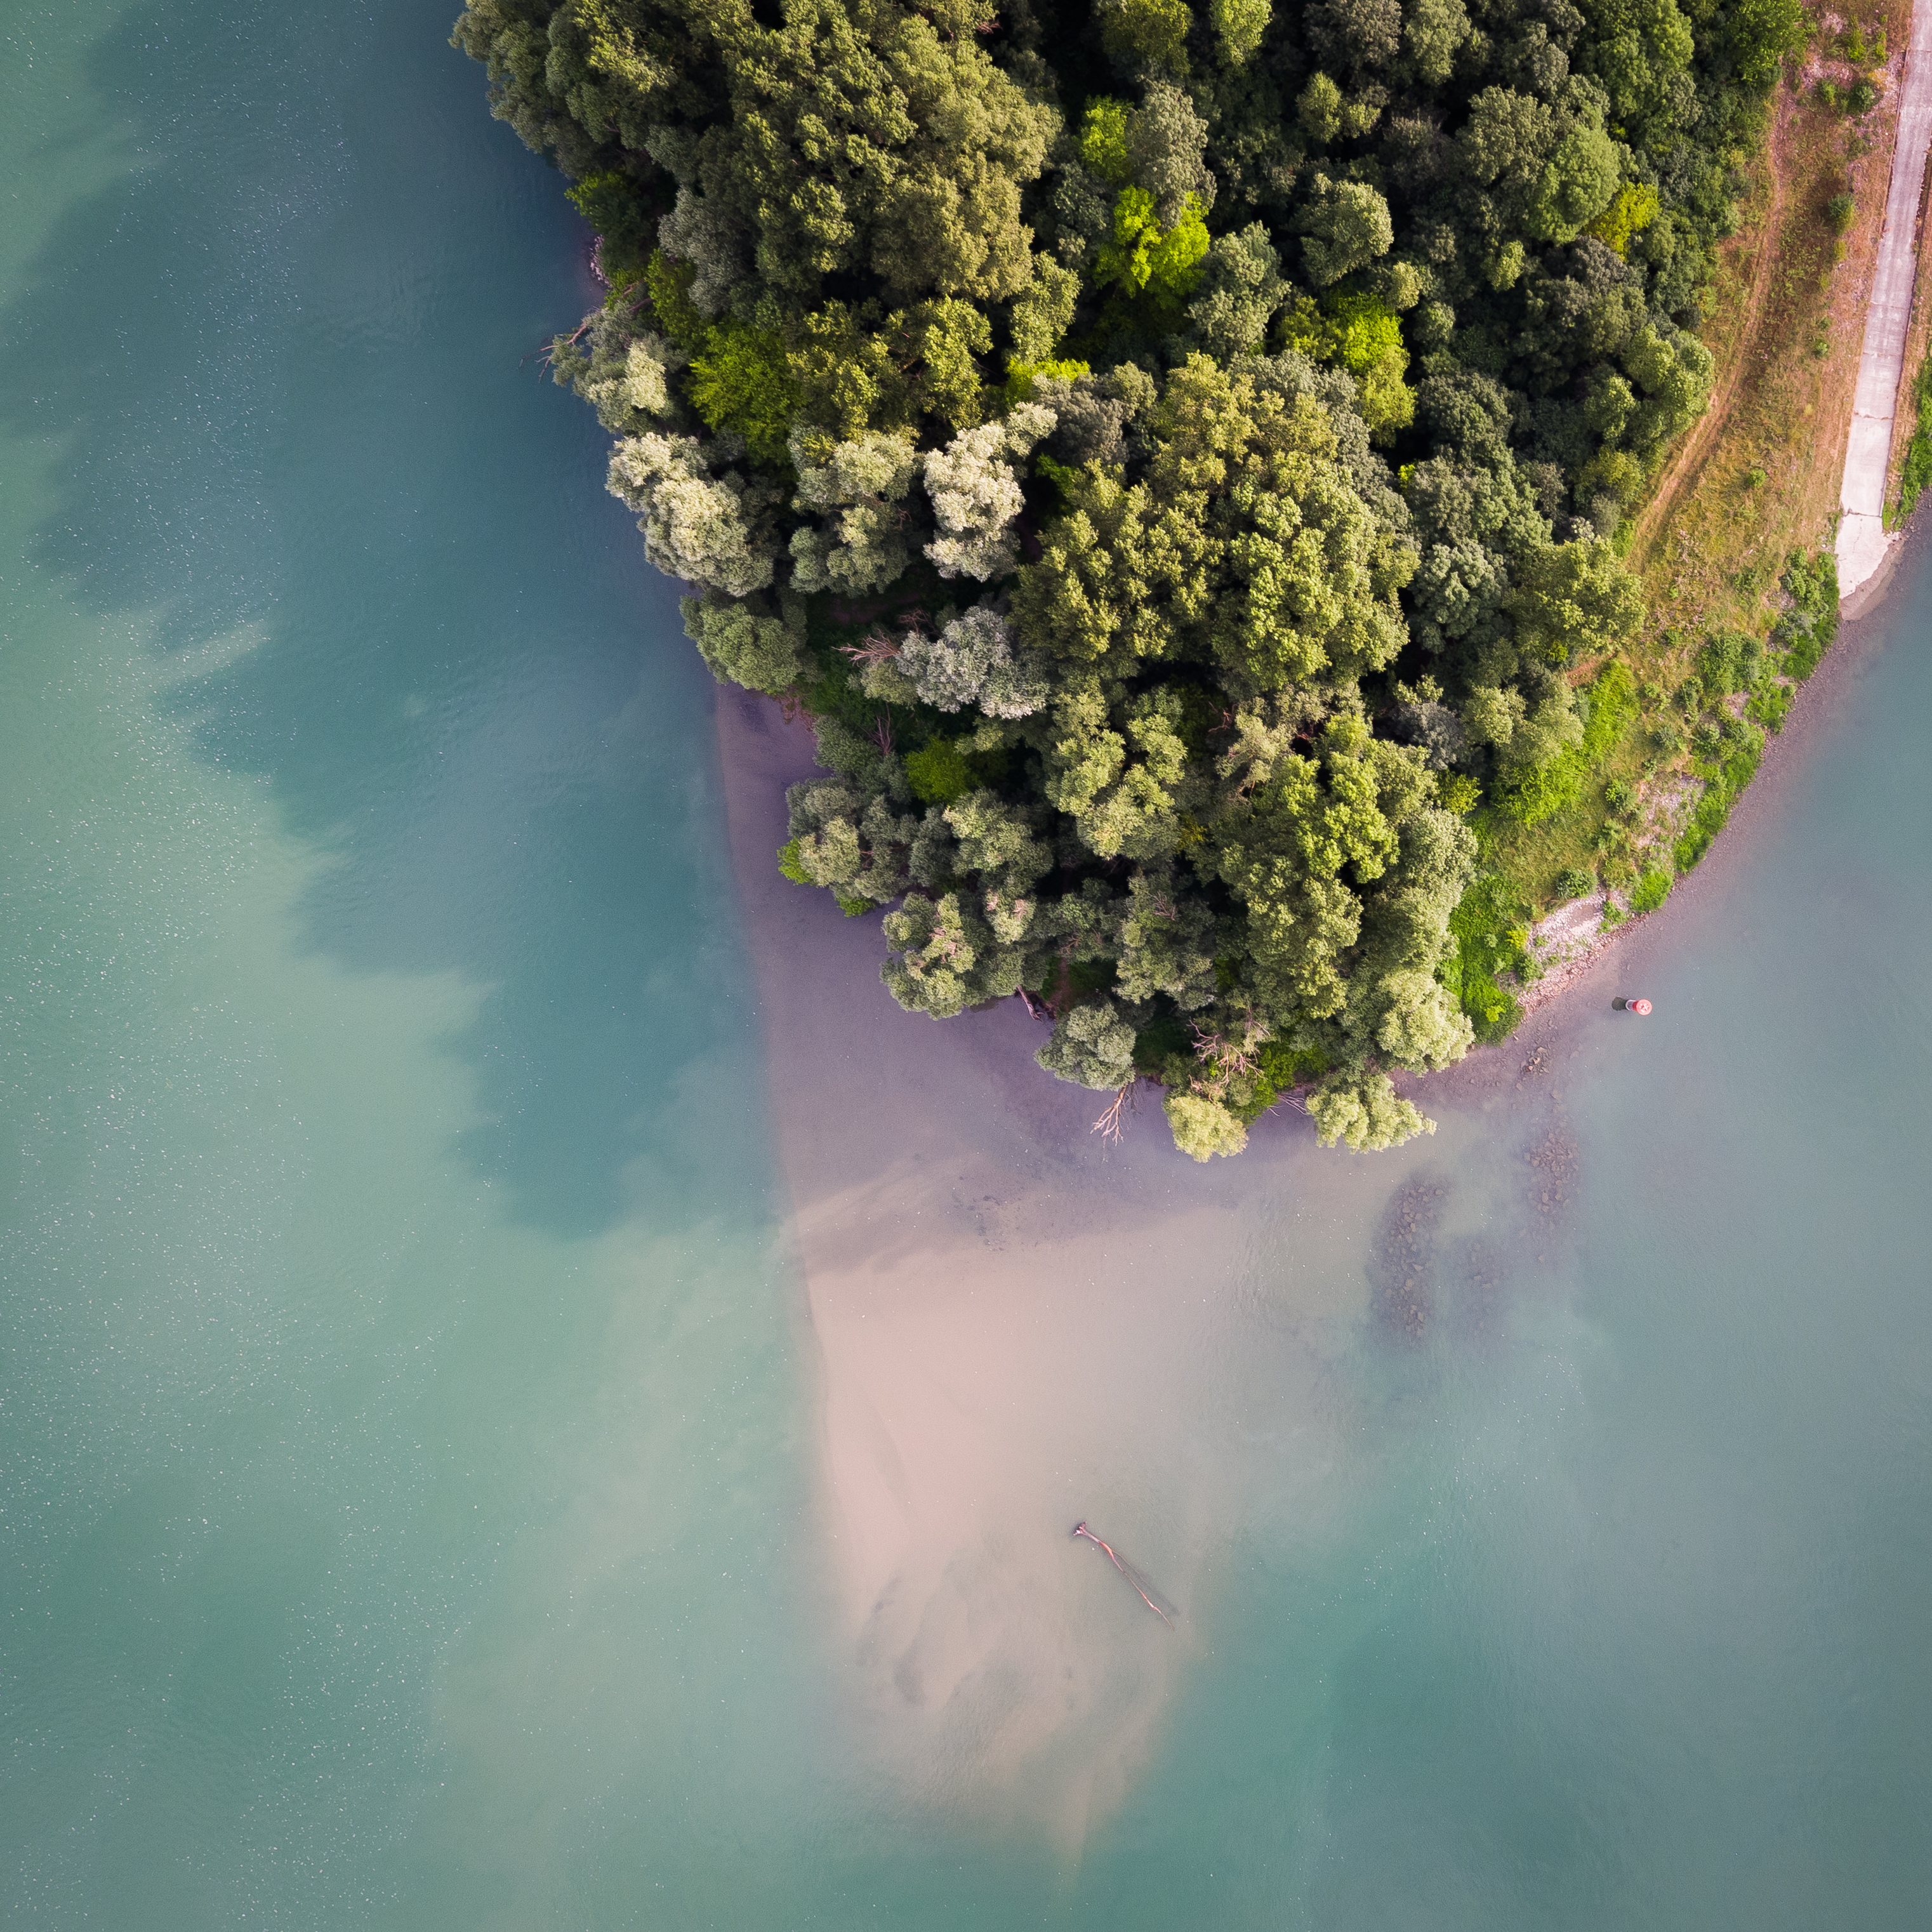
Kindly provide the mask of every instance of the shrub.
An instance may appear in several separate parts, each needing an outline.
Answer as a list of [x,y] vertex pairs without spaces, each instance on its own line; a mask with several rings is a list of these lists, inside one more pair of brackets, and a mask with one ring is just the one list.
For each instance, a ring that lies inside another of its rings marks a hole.
[[1172,1007],[1160,1012],[1136,1033],[1133,1048],[1134,1065],[1145,1075],[1155,1076],[1170,1058],[1191,1054],[1193,1039],[1187,1022]]
[[1308,1080],[1318,1078],[1329,1070],[1329,1062],[1319,1052],[1293,1048],[1283,1042],[1271,1041],[1264,1044],[1256,1057],[1258,1076],[1278,1090],[1287,1090]]
[[1507,809],[1526,824],[1536,824],[1572,805],[1581,793],[1585,778],[1611,752],[1636,711],[1635,686],[1628,668],[1619,660],[1612,660],[1599,674],[1589,692],[1589,711],[1582,740],[1544,765],[1534,768],[1519,779],[1504,801]]
[[1762,755],[1762,734],[1754,729],[1743,737],[1709,781],[1683,833],[1676,841],[1673,855],[1678,872],[1688,871],[1700,860],[1727,820],[1729,811],[1754,776]]
[[1472,976],[1463,989],[1462,1007],[1471,1021],[1476,1039],[1485,1044],[1496,1044],[1508,1036],[1522,1018],[1520,1006],[1514,997],[1486,976],[1478,974]]
[[1715,697],[1744,691],[1756,681],[1762,669],[1763,652],[1762,643],[1748,633],[1730,628],[1714,634],[1698,651],[1696,671],[1706,692]]
[[1851,88],[1848,98],[1848,104],[1852,112],[1862,115],[1870,111],[1876,104],[1879,97],[1876,86],[1868,79],[1862,79]]
[[[1118,968],[1114,961],[1102,958],[1079,958],[1069,962],[1066,974],[1068,986],[1074,992],[1082,995],[1109,990],[1116,984]],[[1191,1045],[1191,1035],[1184,1034],[1184,1046]]]
[[1645,914],[1658,909],[1668,896],[1674,881],[1671,874],[1661,868],[1653,868],[1643,872],[1630,896],[1630,910],[1636,914]]
[[907,776],[916,796],[924,804],[950,805],[975,786],[974,775],[955,740],[937,737],[925,747],[908,754],[904,760]]
[[1574,900],[1589,893],[1594,889],[1596,880],[1593,872],[1580,866],[1566,867],[1558,874],[1555,883],[1556,892],[1564,900]]
[[1780,583],[1794,604],[1773,628],[1772,642],[1786,650],[1784,674],[1800,681],[1808,678],[1834,639],[1838,622],[1838,587],[1834,555],[1829,550],[1822,550],[1809,560],[1801,552],[1792,552]]
[[1767,680],[1754,694],[1746,708],[1746,716],[1768,728],[1773,734],[1780,732],[1796,697],[1796,687]]
[[1511,1033],[1522,1017],[1520,1007],[1512,996],[1497,984],[1496,974],[1508,971],[1526,977],[1534,970],[1524,949],[1527,931],[1520,922],[1526,914],[1507,880],[1495,873],[1480,874],[1466,890],[1448,922],[1456,948],[1438,975],[1457,998],[1479,1041],[1494,1044]]

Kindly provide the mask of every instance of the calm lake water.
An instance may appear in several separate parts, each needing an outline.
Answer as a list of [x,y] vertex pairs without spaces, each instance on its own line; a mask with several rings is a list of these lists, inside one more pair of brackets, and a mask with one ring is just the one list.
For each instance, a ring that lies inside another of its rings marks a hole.
[[[1586,994],[1542,1072],[1437,1104],[1442,1134],[1379,1162],[1322,1156],[1284,1130],[1242,1184],[1293,1207],[1230,1226],[1214,1292],[1123,1300],[1142,1357],[1174,1364],[1174,1411],[1148,1423],[1199,1492],[1246,1498],[1190,1568],[1181,1640],[1125,1780],[1076,1834],[920,1789],[850,1709],[850,1657],[820,1547],[820,1402],[725,828],[708,680],[600,473],[595,421],[526,358],[591,298],[557,180],[483,112],[481,73],[446,46],[449,6],[14,4],[0,24],[0,1921],[18,1927],[817,1927],[1908,1928],[1931,1918],[1932,1282],[1924,1096],[1932,1082],[1932,569],[1922,554],[1786,771],[1629,956],[1658,1012],[1641,1028]],[[1273,1408],[1255,1337],[1298,1336]]]

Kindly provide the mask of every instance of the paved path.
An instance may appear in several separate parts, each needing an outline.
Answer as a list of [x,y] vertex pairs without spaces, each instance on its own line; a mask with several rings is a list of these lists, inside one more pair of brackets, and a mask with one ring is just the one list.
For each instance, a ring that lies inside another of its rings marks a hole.
[[1916,280],[1916,230],[1920,190],[1932,134],[1932,0],[1914,0],[1887,202],[1864,338],[1841,490],[1841,514],[1836,545],[1840,598],[1848,598],[1874,575],[1883,562],[1890,542],[1882,525],[1884,500],[1895,410],[1904,376],[1905,349]]

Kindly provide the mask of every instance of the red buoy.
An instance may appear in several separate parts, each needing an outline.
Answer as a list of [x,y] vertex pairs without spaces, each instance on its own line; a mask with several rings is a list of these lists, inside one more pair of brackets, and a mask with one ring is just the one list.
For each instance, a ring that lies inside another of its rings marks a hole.
[[1645,998],[1626,1001],[1626,1010],[1640,1016],[1648,1016],[1652,1010],[1652,1004]]

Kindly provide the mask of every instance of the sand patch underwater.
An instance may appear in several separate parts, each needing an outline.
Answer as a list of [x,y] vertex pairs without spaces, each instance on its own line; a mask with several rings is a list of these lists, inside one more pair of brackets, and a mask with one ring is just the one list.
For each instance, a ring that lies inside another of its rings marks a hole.
[[[1179,1155],[1148,1101],[1118,1148],[1088,1131],[1106,1098],[1052,1081],[1030,1060],[1046,1031],[1015,1003],[942,1024],[899,1010],[879,983],[877,920],[842,919],[826,897],[784,881],[771,860],[784,835],[783,787],[811,770],[811,737],[770,705],[723,693],[719,710],[734,846],[757,965],[772,1101],[805,1293],[801,1327],[815,1373],[821,1520],[849,1678],[841,1699],[872,1756],[910,1802],[1030,1821],[1070,1849],[1125,1792],[1190,1663],[1214,1646],[1216,1600],[1242,1546],[1260,1538],[1274,1558],[1322,1529],[1359,1396],[1354,1378],[1334,1370],[1375,1315],[1370,1262],[1386,1202],[1446,1150],[1438,1142],[1367,1160],[1318,1150],[1306,1119],[1285,1110],[1261,1123],[1247,1156],[1202,1168]],[[1144,1573],[1178,1614],[1169,1630],[1096,1548],[1069,1534],[1083,1517]]]

